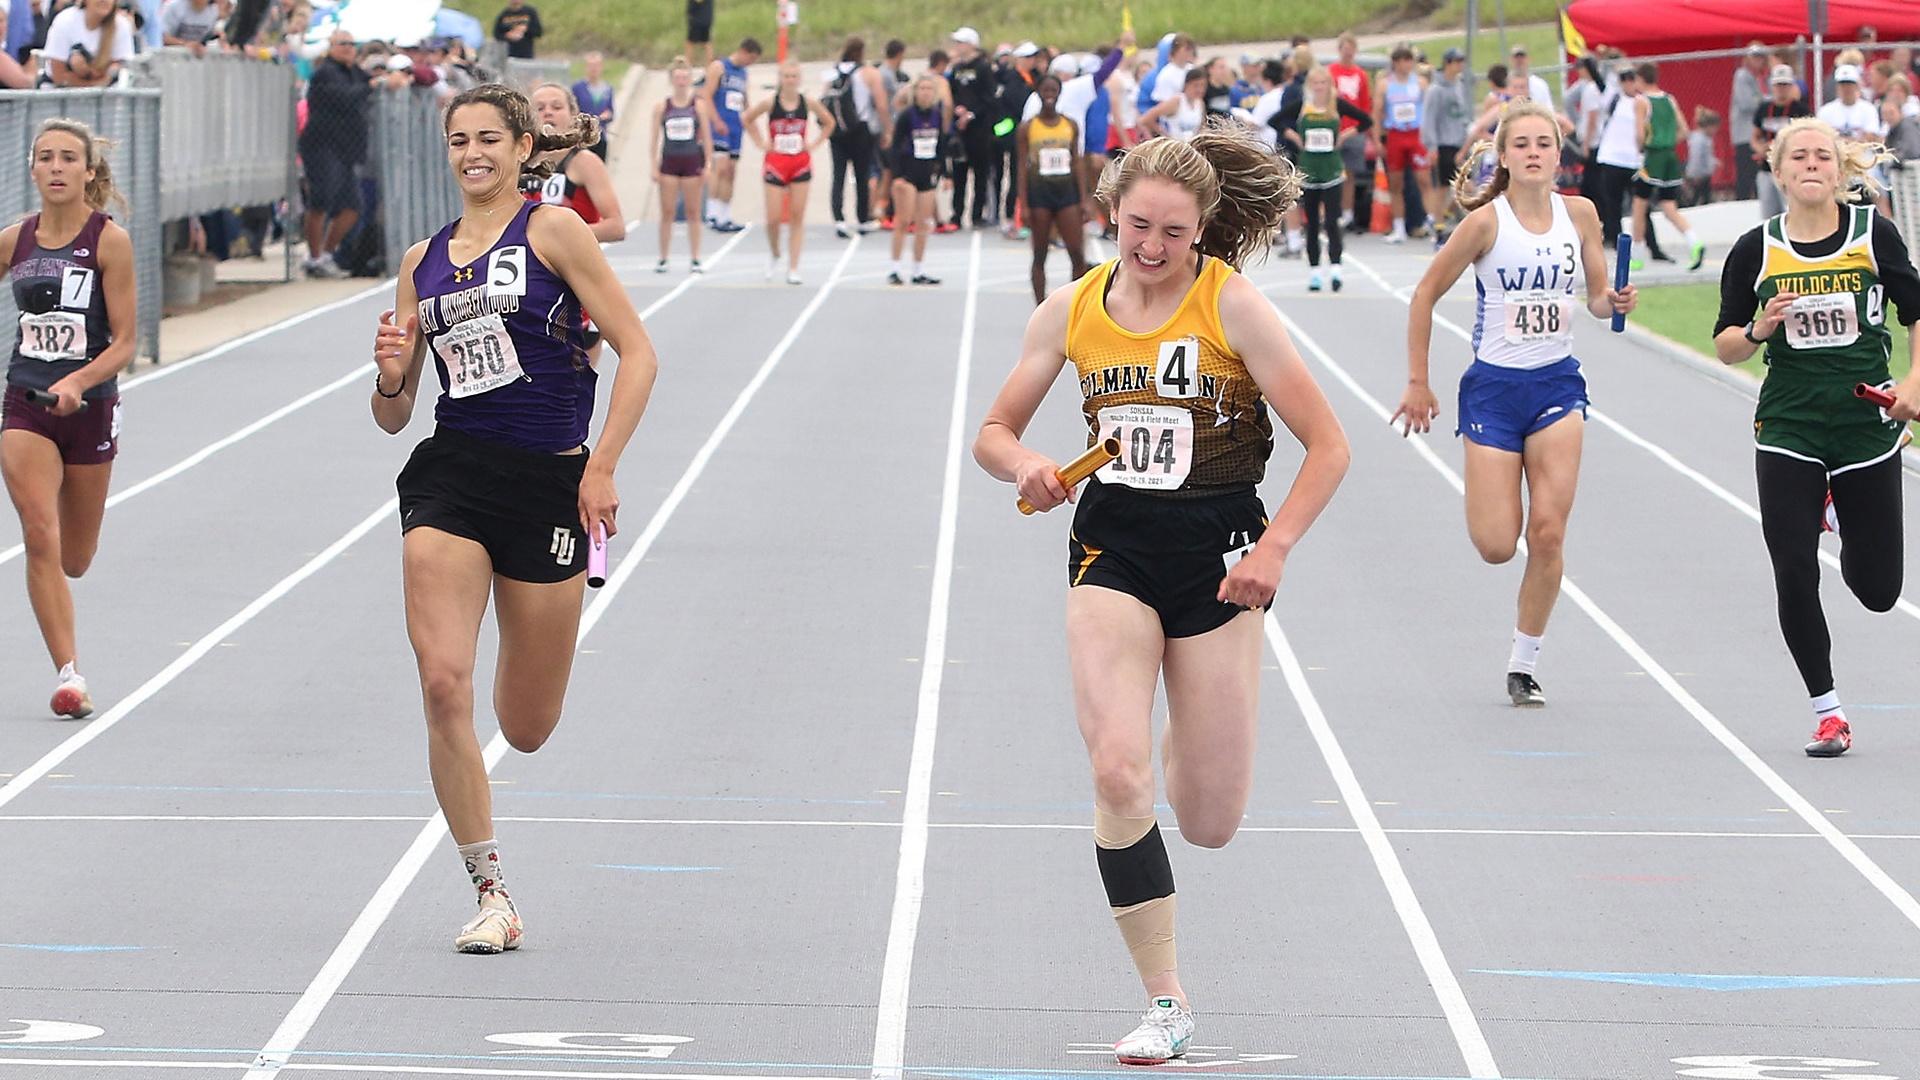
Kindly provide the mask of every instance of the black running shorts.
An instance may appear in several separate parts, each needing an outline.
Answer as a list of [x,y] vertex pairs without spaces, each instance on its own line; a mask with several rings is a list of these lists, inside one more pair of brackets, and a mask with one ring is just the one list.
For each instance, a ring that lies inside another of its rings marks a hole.
[[1208,497],[1175,499],[1138,493],[1126,488],[1096,481],[1089,483],[1078,501],[1069,547],[1068,576],[1070,587],[1099,586],[1125,593],[1156,610],[1167,638],[1193,637],[1219,628],[1246,609],[1216,599],[1229,565],[1261,538],[1267,523],[1263,504],[1251,489]]
[[484,440],[442,426],[418,445],[397,479],[402,530],[429,527],[476,542],[488,551],[495,574],[517,581],[542,584],[566,581],[586,570],[588,545],[579,521],[578,491],[589,454],[554,454],[531,451]]

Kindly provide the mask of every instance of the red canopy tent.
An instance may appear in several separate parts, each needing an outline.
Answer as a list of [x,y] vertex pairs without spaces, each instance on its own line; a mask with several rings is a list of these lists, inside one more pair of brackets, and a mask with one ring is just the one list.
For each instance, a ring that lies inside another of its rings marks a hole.
[[[1791,44],[1800,35],[1812,41],[1808,0],[1576,0],[1565,9],[1570,22],[1589,45],[1609,44],[1633,55],[1644,56],[1742,47],[1757,39],[1772,45]],[[1880,41],[1920,39],[1920,5],[1908,0],[1829,0],[1825,39],[1831,42],[1853,42],[1862,27],[1873,26]]]
[[[1604,45],[1622,50],[1630,59],[1681,53],[1740,49],[1757,40],[1773,48],[1813,41],[1808,0],[1574,0],[1566,9],[1562,27],[1569,53],[1576,57],[1587,48]],[[1874,27],[1878,41],[1920,40],[1920,3],[1913,0],[1826,0],[1827,18],[1823,41],[1838,46],[1855,42],[1862,27]],[[1703,105],[1724,115],[1728,111],[1734,71],[1742,61],[1736,56],[1662,64],[1661,84],[1691,120],[1695,105]],[[1716,186],[1732,184],[1734,148],[1730,147],[1724,126],[1717,139],[1720,168],[1715,178]],[[1824,56],[1823,69],[1831,73],[1833,53]],[[1812,78],[1810,68],[1799,72],[1803,80]]]

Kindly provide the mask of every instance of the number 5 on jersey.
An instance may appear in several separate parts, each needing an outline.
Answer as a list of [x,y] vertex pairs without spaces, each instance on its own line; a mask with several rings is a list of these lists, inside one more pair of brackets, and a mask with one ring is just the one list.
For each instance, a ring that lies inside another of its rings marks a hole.
[[1156,380],[1157,393],[1163,398],[1181,400],[1199,397],[1199,378],[1197,370],[1199,347],[1196,339],[1190,337],[1160,343]]

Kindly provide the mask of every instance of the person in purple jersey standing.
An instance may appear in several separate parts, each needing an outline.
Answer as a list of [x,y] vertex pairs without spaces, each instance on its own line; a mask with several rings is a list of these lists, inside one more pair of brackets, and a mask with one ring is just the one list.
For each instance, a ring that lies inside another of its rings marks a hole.
[[133,248],[127,232],[102,211],[118,200],[106,156],[106,144],[79,121],[53,118],[43,123],[31,149],[31,175],[41,199],[41,211],[0,231],[0,263],[10,274],[19,320],[7,373],[0,438],[0,471],[21,522],[29,600],[59,679],[49,707],[54,714],[78,720],[93,711],[86,680],[77,672],[75,610],[67,579],[84,575],[97,549],[120,425],[117,375],[134,357],[136,311]]
[[[374,419],[390,435],[405,429],[412,415],[429,353],[440,383],[433,435],[420,443],[398,478],[407,625],[418,664],[427,722],[429,765],[435,793],[478,896],[479,911],[455,937],[459,952],[498,953],[520,946],[523,923],[504,885],[493,829],[489,783],[473,722],[473,676],[479,630],[491,595],[500,636],[493,702],[501,733],[515,749],[531,754],[549,738],[561,715],[579,624],[589,540],[596,527],[615,534],[615,466],[647,407],[658,364],[651,342],[589,228],[574,212],[523,200],[519,190],[522,173],[542,169],[539,155],[594,141],[598,121],[582,113],[565,132],[537,128],[528,98],[505,86],[489,83],[454,98],[444,119],[449,160],[463,197],[462,217],[407,252],[397,281],[395,310],[382,315],[377,333]],[[620,356],[605,427],[591,455],[585,445],[597,374],[586,360],[579,316],[583,303],[593,312],[605,340]]]

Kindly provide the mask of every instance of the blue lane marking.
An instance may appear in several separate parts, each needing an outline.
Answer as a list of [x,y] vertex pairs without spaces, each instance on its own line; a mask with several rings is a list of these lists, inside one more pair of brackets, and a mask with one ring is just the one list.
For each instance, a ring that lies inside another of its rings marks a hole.
[[63,953],[98,953],[140,951],[147,947],[128,945],[96,945],[33,943],[0,943],[0,949],[11,949]]
[[621,871],[653,873],[693,873],[721,871],[728,868],[715,866],[665,865],[596,864],[596,868]]
[[1473,974],[1497,975],[1715,991],[1739,991],[1920,984],[1920,978],[1783,975],[1748,975],[1624,972],[1502,970],[1470,969]]

